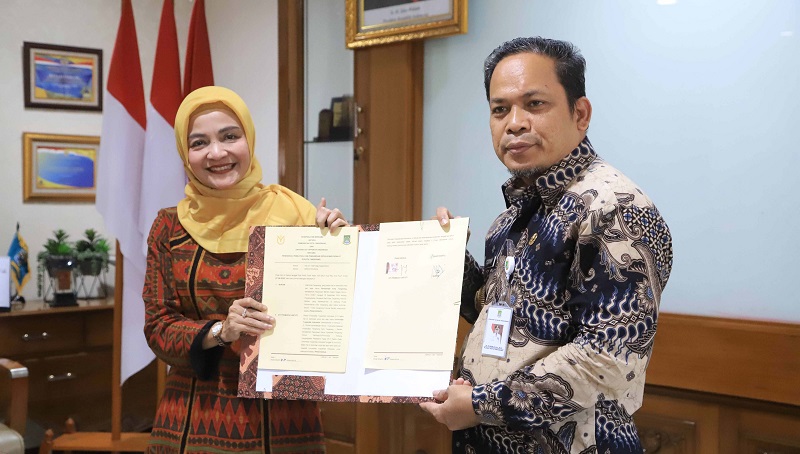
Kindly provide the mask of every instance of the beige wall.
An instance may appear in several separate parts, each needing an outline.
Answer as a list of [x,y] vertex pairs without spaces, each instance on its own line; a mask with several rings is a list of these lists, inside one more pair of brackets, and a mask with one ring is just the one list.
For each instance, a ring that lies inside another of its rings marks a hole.
[[[87,227],[105,233],[102,218],[91,203],[22,203],[22,132],[66,134],[100,135],[103,114],[95,113],[23,108],[22,46],[25,41],[103,49],[105,76],[111,59],[120,10],[120,2],[115,0],[3,0],[0,20],[0,135],[4,140],[2,165],[0,171],[0,254],[5,254],[18,221],[21,226],[21,232],[30,249],[32,277],[22,294],[29,299],[36,299],[35,256],[55,228],[63,228],[76,240]],[[216,83],[237,90],[250,105],[259,135],[257,154],[264,168],[264,182],[277,181],[277,1],[241,0],[232,3],[225,0],[207,0],[206,8]],[[162,0],[133,0],[145,91],[148,97]],[[175,12],[181,60],[184,56],[192,1],[175,0]]]

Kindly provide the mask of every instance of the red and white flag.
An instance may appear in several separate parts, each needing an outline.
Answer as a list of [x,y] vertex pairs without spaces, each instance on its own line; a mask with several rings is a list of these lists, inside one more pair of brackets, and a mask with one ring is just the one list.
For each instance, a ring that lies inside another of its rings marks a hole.
[[138,227],[142,170],[142,159],[145,141],[146,115],[141,67],[132,6],[130,0],[121,0],[121,17],[108,75],[98,162],[96,206],[103,218],[108,232],[118,239],[123,256],[123,287],[122,316],[124,321],[141,320],[137,325],[122,324],[122,382],[155,358],[142,335],[144,308],[141,295],[144,281],[145,259],[141,246],[143,239]]
[[184,68],[184,95],[187,95],[197,88],[214,85],[214,82],[209,38],[206,21],[204,0],[196,0],[193,9],[189,27],[186,57]]
[[177,111],[183,98],[182,94],[178,45],[173,0],[164,0],[157,42],[149,104],[147,108],[147,122],[141,184],[141,195],[139,215],[139,229],[144,239],[142,247],[146,254],[146,241],[152,224],[159,210],[166,207],[175,206],[183,198],[186,180],[183,163],[176,150],[174,131],[174,122]]

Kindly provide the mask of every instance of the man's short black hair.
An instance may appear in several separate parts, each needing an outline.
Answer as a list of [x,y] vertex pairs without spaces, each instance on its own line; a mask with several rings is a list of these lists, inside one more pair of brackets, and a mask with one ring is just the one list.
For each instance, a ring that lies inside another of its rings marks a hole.
[[495,68],[499,62],[508,56],[526,52],[542,55],[551,58],[555,61],[555,66],[557,77],[565,90],[570,111],[574,109],[576,101],[585,95],[585,69],[586,63],[584,58],[576,47],[569,42],[539,37],[520,37],[500,44],[486,59],[484,65],[484,79],[487,101],[489,100],[489,86]]

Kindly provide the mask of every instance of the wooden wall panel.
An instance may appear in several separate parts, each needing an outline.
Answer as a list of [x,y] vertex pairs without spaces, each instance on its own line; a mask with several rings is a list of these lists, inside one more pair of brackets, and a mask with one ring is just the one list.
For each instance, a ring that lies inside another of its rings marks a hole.
[[729,454],[800,453],[800,325],[664,313],[660,315],[653,356],[647,372],[647,385],[643,406],[634,416],[646,451],[668,454],[689,453]]
[[743,411],[738,413],[738,438],[739,452],[743,454],[760,454],[767,453],[800,454],[800,418],[789,418],[779,415],[750,411]]
[[417,404],[407,404],[404,415],[405,419],[404,423],[405,427],[404,453],[424,453],[428,454],[443,453],[449,453],[452,449],[452,438],[451,433],[447,429],[443,430],[443,426],[427,413],[422,410]]
[[422,134],[423,46],[421,42],[408,42],[399,44],[372,47],[355,51],[355,100],[362,110],[358,117],[359,127],[364,130],[355,141],[356,150],[363,150],[355,166],[355,200],[354,219],[356,223],[370,223],[417,220],[421,218]]
[[800,406],[800,325],[769,322],[661,313],[659,318],[653,356],[647,372],[647,384],[756,399]]
[[718,453],[717,441],[719,437],[719,429],[718,425],[719,409],[715,405],[678,399],[657,395],[646,395],[643,407],[635,413],[634,417],[642,444],[648,453],[671,454],[711,454]]
[[303,0],[279,0],[278,5],[278,62],[279,66],[278,97],[278,170],[280,184],[302,195],[304,191],[304,154],[303,150],[304,128],[304,15]]

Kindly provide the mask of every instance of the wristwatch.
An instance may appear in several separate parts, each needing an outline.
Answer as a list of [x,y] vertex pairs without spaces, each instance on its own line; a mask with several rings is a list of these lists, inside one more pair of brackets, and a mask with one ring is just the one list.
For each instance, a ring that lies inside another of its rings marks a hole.
[[215,339],[219,346],[223,347],[227,345],[221,338],[221,334],[223,323],[218,321],[211,327],[210,332],[213,338]]

